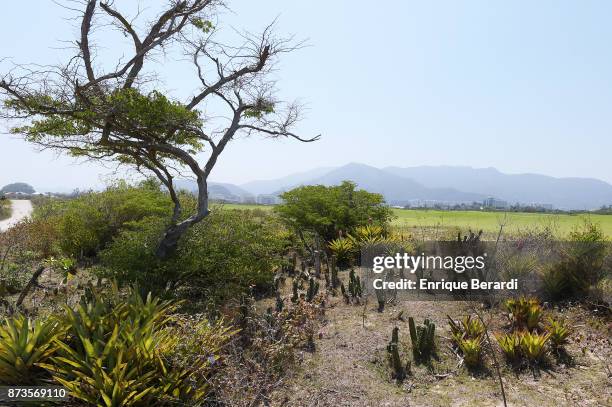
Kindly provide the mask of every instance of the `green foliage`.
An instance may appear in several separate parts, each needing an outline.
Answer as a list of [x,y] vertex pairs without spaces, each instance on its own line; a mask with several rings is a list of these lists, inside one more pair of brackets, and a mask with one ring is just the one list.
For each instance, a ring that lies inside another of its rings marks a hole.
[[481,363],[482,343],[484,339],[485,327],[481,320],[468,315],[458,322],[447,316],[453,342],[463,355],[464,362],[468,368],[475,368]]
[[521,337],[519,333],[513,332],[513,333],[496,336],[496,339],[506,358],[510,361],[515,361],[520,355],[520,345]]
[[198,294],[215,302],[221,302],[247,294],[251,287],[258,293],[271,292],[274,288],[274,271],[281,264],[287,243],[287,236],[282,225],[273,217],[268,214],[257,215],[251,211],[214,210],[201,222],[193,226],[183,238],[175,255],[167,260],[159,260],[154,253],[155,245],[164,226],[163,221],[156,218],[144,219],[140,222],[131,224],[131,228],[121,232],[106,249],[101,252],[100,259],[105,268],[102,275],[117,280],[120,284],[135,283],[148,289],[159,289],[170,285],[176,287],[184,286],[199,290]]
[[[53,106],[58,109],[75,109],[74,113],[67,115],[50,115],[31,121],[28,125],[11,128],[11,133],[24,134],[27,140],[35,143],[46,142],[68,143],[73,146],[70,152],[73,156],[102,156],[110,154],[114,155],[121,151],[111,143],[102,143],[98,139],[83,137],[95,130],[102,130],[104,126],[104,117],[112,110],[114,118],[114,132],[122,133],[129,138],[136,128],[141,137],[179,147],[186,148],[192,152],[200,151],[203,147],[199,140],[197,132],[189,129],[198,128],[202,123],[197,110],[190,110],[180,103],[169,99],[158,90],[145,94],[134,88],[119,88],[106,95],[87,98],[87,104],[71,106],[46,94],[35,94],[25,98],[5,101],[5,106],[16,112],[34,112],[48,106]],[[131,158],[127,154],[119,159],[126,162],[131,162]],[[80,140],[70,143],[69,140]],[[132,151],[138,151],[135,147]]]
[[463,338],[458,341],[458,346],[462,353],[464,358],[464,362],[468,368],[472,368],[476,367],[480,364],[481,360],[482,346],[482,338],[481,337],[477,338]]
[[[201,400],[206,393],[208,375],[213,362],[207,359],[192,360],[188,363],[176,363],[180,349],[178,342],[185,339],[176,335],[176,328],[169,327],[175,305],[155,299],[149,294],[144,300],[135,289],[124,299],[115,287],[110,295],[104,295],[89,289],[88,299],[84,298],[75,310],[66,307],[65,324],[69,327],[68,336],[65,340],[56,339],[57,355],[51,357],[49,362],[39,365],[52,373],[53,379],[68,389],[72,397],[94,405],[111,406],[147,406],[174,402],[183,403]],[[234,332],[221,327],[213,334],[213,327],[207,328],[202,325],[195,325],[194,330],[203,330],[197,338],[199,344],[209,347],[213,357]]]
[[47,318],[43,320],[32,320],[21,314],[5,318],[0,327],[0,382],[7,385],[15,385],[34,384],[41,376],[41,370],[37,365],[45,362],[56,353],[58,347],[54,341],[64,334],[65,330],[57,318]]
[[428,319],[425,319],[423,325],[416,326],[413,318],[409,316],[409,328],[412,345],[413,357],[416,362],[423,362],[428,360],[435,350],[435,324]]
[[448,314],[447,317],[453,338],[457,338],[457,343],[459,339],[475,339],[480,338],[484,334],[485,328],[480,319],[474,318],[470,315],[466,316],[458,323],[451,318]]
[[289,226],[296,230],[312,232],[320,236],[325,242],[329,242],[343,233],[349,233],[357,227],[371,224],[383,226],[391,219],[391,210],[385,205],[382,195],[356,189],[356,184],[345,180],[341,185],[328,187],[321,185],[298,187],[281,195],[284,203],[273,208]]
[[338,267],[346,267],[350,265],[354,257],[355,247],[354,242],[349,238],[338,238],[334,239],[328,243],[328,247],[332,254],[336,256],[337,260]]
[[570,328],[562,321],[560,321],[550,318],[546,327],[546,332],[550,335],[549,339],[552,349],[558,349],[568,342],[566,341],[571,333]]
[[522,297],[514,299],[510,298],[505,301],[505,307],[510,313],[510,317],[513,323],[514,328],[518,330],[526,328],[531,331],[532,331],[538,327],[543,314],[543,310],[538,299],[536,298],[531,298]]
[[598,284],[610,270],[606,270],[605,259],[608,253],[608,241],[599,225],[586,220],[583,225],[575,228],[569,235],[569,241],[561,249],[560,260],[546,267],[542,275],[544,286],[549,296],[554,300],[576,297],[581,297],[587,295],[590,289]]
[[63,254],[70,257],[78,258],[96,255],[101,249],[105,248],[120,231],[128,227],[133,223],[149,217],[156,217],[162,219],[169,219],[171,208],[171,204],[167,195],[160,190],[158,185],[144,183],[139,186],[130,186],[122,181],[102,192],[90,192],[73,199],[62,201],[56,200],[50,201],[35,209],[33,216],[35,224],[42,223],[50,221],[55,229],[59,246]]
[[11,206],[10,201],[6,199],[2,199],[1,195],[0,198],[0,220],[6,219],[6,218],[10,217],[11,213]]
[[530,361],[537,361],[541,359],[545,352],[545,346],[550,337],[550,334],[544,334],[532,333],[527,331],[520,334],[520,343],[521,353]]

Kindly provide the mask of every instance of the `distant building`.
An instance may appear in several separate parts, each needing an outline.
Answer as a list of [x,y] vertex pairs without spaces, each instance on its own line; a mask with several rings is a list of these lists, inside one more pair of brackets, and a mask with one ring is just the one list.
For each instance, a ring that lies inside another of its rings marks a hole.
[[256,197],[253,195],[242,195],[240,198],[240,203],[245,204],[253,204],[257,203]]
[[497,199],[493,197],[489,197],[483,201],[483,207],[485,208],[502,209],[506,209],[508,206],[508,202],[504,200]]
[[263,194],[261,194],[257,196],[256,200],[257,204],[268,205],[274,205],[279,203],[279,199],[277,196],[273,195]]

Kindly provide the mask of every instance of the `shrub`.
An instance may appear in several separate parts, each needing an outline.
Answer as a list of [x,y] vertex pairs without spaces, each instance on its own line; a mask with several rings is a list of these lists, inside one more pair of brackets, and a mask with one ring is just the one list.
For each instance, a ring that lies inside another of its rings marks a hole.
[[606,275],[607,271],[604,264],[607,253],[607,240],[600,226],[591,222],[587,221],[580,227],[576,227],[569,235],[569,242],[561,247],[560,260],[545,269],[542,277],[545,289],[550,297],[555,300],[572,297],[578,297],[587,295],[590,289],[598,284]]
[[331,186],[316,185],[299,187],[282,194],[283,204],[277,205],[274,209],[289,227],[302,232],[306,231],[314,233],[322,238],[326,243],[344,234],[352,232],[356,227],[371,224],[385,226],[392,216],[391,209],[385,205],[382,195],[368,192],[364,190],[358,190],[354,182],[344,181],[341,185]]
[[525,328],[532,331],[538,327],[543,313],[543,310],[538,299],[536,298],[531,298],[521,297],[514,299],[507,299],[505,302],[505,307],[510,313],[510,317],[513,323],[514,328],[519,330]]
[[352,262],[354,258],[356,249],[353,241],[349,238],[338,238],[333,240],[329,242],[328,247],[332,254],[336,256],[337,260],[337,265],[341,268],[345,268],[349,266]]
[[132,222],[138,221],[148,217],[154,217],[169,219],[171,211],[171,203],[167,195],[159,189],[159,185],[149,182],[144,182],[137,186],[131,186],[121,181],[116,185],[109,187],[104,192],[90,192],[65,201],[53,200],[47,202],[36,208],[33,214],[33,219],[36,224],[51,222],[54,226],[59,246],[64,254],[68,256],[78,258],[95,256],[102,249],[123,229]]
[[470,315],[466,316],[458,323],[451,318],[451,317],[447,315],[448,320],[451,331],[453,338],[463,339],[466,338],[473,339],[480,338],[484,333],[485,328],[481,321],[477,318],[474,318]]
[[6,318],[0,326],[0,381],[4,384],[34,384],[40,378],[42,370],[37,365],[45,362],[56,353],[58,347],[54,340],[64,334],[65,330],[58,320],[52,317],[44,320],[31,320],[23,315],[18,314]]
[[281,224],[268,214],[259,216],[250,211],[230,210],[214,210],[210,215],[187,232],[174,256],[164,261],[157,259],[154,254],[155,245],[163,227],[163,221],[157,218],[147,218],[131,224],[130,228],[122,231],[100,255],[101,262],[104,267],[101,276],[118,280],[121,285],[135,283],[150,290],[162,289],[169,286],[176,288],[182,287],[191,290],[190,295],[196,295],[213,302],[224,302],[232,298],[237,298],[253,289],[256,293],[271,292],[274,287],[274,271],[281,264],[288,237]]

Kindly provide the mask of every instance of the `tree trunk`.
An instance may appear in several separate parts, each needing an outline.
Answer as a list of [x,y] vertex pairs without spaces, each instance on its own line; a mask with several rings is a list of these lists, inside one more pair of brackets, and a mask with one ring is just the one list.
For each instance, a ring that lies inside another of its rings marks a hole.
[[206,178],[203,176],[199,176],[197,180],[198,186],[198,202],[197,213],[178,223],[171,224],[166,230],[156,249],[155,254],[159,259],[166,259],[176,251],[180,239],[187,231],[190,227],[204,219],[209,214],[208,205],[208,195]]

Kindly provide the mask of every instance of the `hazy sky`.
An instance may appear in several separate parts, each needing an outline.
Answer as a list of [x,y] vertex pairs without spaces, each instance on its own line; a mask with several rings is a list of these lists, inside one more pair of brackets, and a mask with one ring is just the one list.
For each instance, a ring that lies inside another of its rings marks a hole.
[[[361,1],[228,1],[231,11],[221,19],[237,28],[259,29],[278,16],[278,31],[309,39],[310,46],[282,59],[277,75],[280,94],[289,99],[297,98],[308,105],[307,116],[297,131],[304,136],[323,134],[320,142],[308,144],[257,138],[237,140],[227,147],[212,175],[213,180],[239,183],[255,179],[271,178],[311,168],[357,162],[378,166],[451,165],[492,166],[509,173],[533,172],[556,176],[596,177],[612,183],[612,23],[612,1],[381,1],[376,3]],[[76,30],[64,18],[72,15],[49,0],[3,2],[1,32],[2,44],[0,55],[16,62],[56,63],[63,59],[62,40],[75,40]],[[84,186],[102,182],[100,175],[108,171],[95,165],[74,165],[72,159],[58,159],[53,153],[39,153],[17,138],[0,134],[0,184],[18,180],[32,183],[35,187]],[[190,95],[195,82],[191,72],[173,68],[172,61],[164,61],[169,73],[168,86],[178,95]],[[117,1],[116,5],[133,4],[132,0]]]

